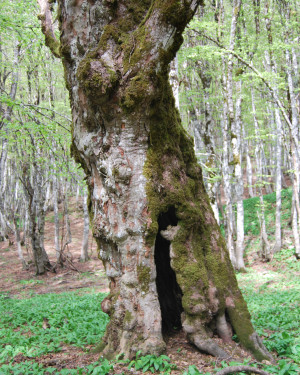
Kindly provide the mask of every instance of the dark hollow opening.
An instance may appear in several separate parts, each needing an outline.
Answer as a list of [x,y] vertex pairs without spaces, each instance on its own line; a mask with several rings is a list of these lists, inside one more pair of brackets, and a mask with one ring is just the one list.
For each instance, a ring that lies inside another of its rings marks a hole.
[[156,283],[158,294],[162,317],[162,330],[164,334],[181,328],[181,314],[183,310],[182,305],[182,292],[176,280],[176,275],[170,264],[170,242],[161,236],[160,231],[162,230],[166,230],[169,225],[176,226],[178,222],[174,207],[170,207],[166,213],[159,214],[158,222],[159,228],[155,244],[155,261],[157,274]]

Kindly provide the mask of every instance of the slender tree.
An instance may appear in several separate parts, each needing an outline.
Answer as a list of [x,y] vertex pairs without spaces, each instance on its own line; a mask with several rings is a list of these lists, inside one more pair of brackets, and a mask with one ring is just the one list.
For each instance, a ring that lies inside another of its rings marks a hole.
[[90,223],[88,209],[87,197],[88,199],[87,193],[87,189],[84,189],[83,202],[84,223],[83,237],[82,244],[80,260],[84,262],[88,261],[89,257],[88,254],[88,250],[89,228]]

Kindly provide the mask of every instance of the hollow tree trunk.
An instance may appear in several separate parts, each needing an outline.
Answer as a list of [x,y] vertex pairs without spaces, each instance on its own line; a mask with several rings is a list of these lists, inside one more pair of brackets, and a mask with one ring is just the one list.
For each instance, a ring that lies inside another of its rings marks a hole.
[[204,190],[201,171],[194,154],[192,141],[183,129],[168,80],[169,66],[181,43],[184,28],[193,15],[200,1],[129,0],[125,1],[59,1],[60,6],[61,49],[71,101],[74,128],[72,149],[74,157],[81,163],[86,172],[89,191],[89,205],[94,233],[110,284],[110,293],[101,306],[111,317],[101,347],[105,355],[124,353],[128,358],[137,352],[159,354],[166,348],[161,329],[182,326],[190,341],[203,351],[222,357],[228,355],[210,338],[215,331],[226,341],[231,340],[231,325],[243,344],[260,359],[269,357],[252,326],[246,305],[239,290],[225,245]]

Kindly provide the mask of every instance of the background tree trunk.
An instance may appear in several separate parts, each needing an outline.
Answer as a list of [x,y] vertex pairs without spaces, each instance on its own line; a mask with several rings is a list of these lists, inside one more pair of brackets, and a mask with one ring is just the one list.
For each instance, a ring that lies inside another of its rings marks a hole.
[[275,235],[275,242],[273,252],[277,252],[281,250],[282,245],[281,224],[281,204],[282,176],[281,170],[282,166],[282,125],[280,117],[280,113],[278,108],[275,109],[276,135],[276,172],[275,176],[276,202],[276,212]]
[[83,262],[89,261],[88,250],[89,228],[90,223],[88,209],[87,198],[87,191],[85,187],[84,191],[83,200],[84,224],[83,237],[82,244],[80,260]]
[[52,267],[44,247],[44,226],[45,222],[44,201],[43,197],[41,175],[38,167],[34,164],[34,180],[35,182],[34,189],[29,177],[29,164],[24,161],[22,168],[22,182],[27,203],[27,208],[29,220],[29,236],[31,240],[32,249],[36,273],[38,275],[44,274],[47,270],[51,270]]
[[[52,182],[53,188],[52,187],[53,195],[53,199],[54,219],[54,226],[55,228],[54,239],[56,254],[56,258],[59,262],[61,249],[59,241],[60,223],[59,217],[58,196],[58,181],[55,169],[53,172],[52,178]],[[55,162],[53,157],[53,163],[55,167]]]
[[113,1],[73,2],[60,0],[61,51],[71,100],[74,129],[72,151],[85,170],[89,189],[89,208],[93,221],[93,230],[110,284],[111,293],[102,303],[103,309],[111,316],[101,347],[105,355],[124,353],[128,358],[139,350],[143,353],[160,354],[165,348],[162,331],[170,326],[184,329],[189,340],[202,350],[221,357],[229,355],[211,338],[215,331],[227,342],[231,339],[231,325],[243,344],[260,360],[269,356],[253,329],[245,302],[238,288],[226,247],[211,209],[208,197],[204,190],[201,171],[194,154],[193,142],[183,129],[169,83],[169,66],[182,42],[182,32],[201,1]]
[[[9,227],[5,215],[4,203],[5,183],[5,177],[7,165],[8,141],[7,124],[9,124],[11,120],[12,110],[12,105],[1,106],[0,111],[0,130],[4,129],[3,130],[3,136],[1,136],[1,143],[0,166],[0,240],[7,236],[9,231]],[[11,72],[12,78],[9,92],[9,96],[12,102],[16,97],[19,80],[19,68],[20,48],[20,44],[18,39],[15,43],[14,52],[14,58]],[[5,86],[1,81],[0,87],[2,92]]]
[[236,216],[236,223],[237,231],[235,247],[236,255],[236,266],[237,270],[241,271],[245,271],[244,257],[244,211],[243,202],[244,188],[243,181],[242,158],[242,151],[241,130],[242,126],[241,119],[241,107],[242,103],[241,90],[242,83],[240,80],[237,85],[236,113],[235,120],[232,125],[233,129],[233,133],[231,135],[231,141],[232,147],[234,168],[235,186],[236,208],[237,213]]

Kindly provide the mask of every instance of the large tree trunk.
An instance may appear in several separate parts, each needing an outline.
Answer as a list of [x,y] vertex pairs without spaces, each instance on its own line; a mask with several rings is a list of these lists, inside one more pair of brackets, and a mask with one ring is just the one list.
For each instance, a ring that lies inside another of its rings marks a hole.
[[73,155],[82,165],[86,172],[89,189],[89,205],[94,233],[110,284],[111,292],[102,305],[111,318],[101,345],[105,355],[124,354],[129,357],[139,350],[145,353],[161,353],[165,348],[162,330],[182,326],[190,341],[206,352],[223,357],[227,355],[211,338],[215,331],[226,341],[231,339],[231,325],[243,344],[259,359],[269,357],[251,324],[247,307],[238,288],[224,240],[220,233],[203,186],[201,170],[194,155],[193,143],[182,127],[168,80],[169,64],[182,42],[182,32],[201,1],[158,0],[94,1],[61,1],[60,7],[61,49],[72,106],[73,122]]

